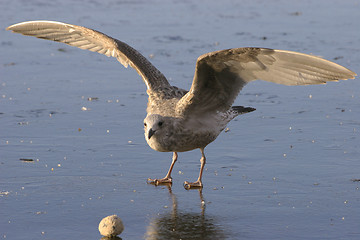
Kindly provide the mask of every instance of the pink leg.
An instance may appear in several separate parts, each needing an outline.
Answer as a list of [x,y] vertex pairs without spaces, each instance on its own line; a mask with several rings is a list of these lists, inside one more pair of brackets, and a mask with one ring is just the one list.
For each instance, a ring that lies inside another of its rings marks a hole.
[[172,183],[172,179],[171,175],[174,165],[177,160],[178,156],[177,152],[174,152],[173,155],[172,162],[167,174],[166,175],[164,178],[160,179],[154,179],[148,178],[147,182],[151,184],[157,185],[161,184]]
[[204,152],[204,148],[200,148],[200,149],[202,156],[200,160],[201,164],[198,180],[194,182],[190,182],[186,181],[184,183],[184,188],[186,189],[197,188],[201,188],[203,187],[202,180],[201,182],[202,178],[203,170],[206,162],[206,158]]

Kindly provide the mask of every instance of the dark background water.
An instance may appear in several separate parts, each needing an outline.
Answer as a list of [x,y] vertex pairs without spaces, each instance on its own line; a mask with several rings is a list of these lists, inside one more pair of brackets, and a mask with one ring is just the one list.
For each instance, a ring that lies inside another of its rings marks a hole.
[[[257,81],[245,87],[235,104],[256,107],[257,111],[239,117],[228,125],[230,131],[221,134],[216,141],[206,148],[207,162],[202,193],[183,190],[183,180],[195,180],[198,173],[200,154],[199,150],[179,154],[179,160],[174,169],[172,189],[147,185],[145,181],[148,177],[163,177],[171,161],[171,153],[158,153],[148,147],[143,136],[142,122],[145,115],[146,101],[145,86],[134,70],[123,68],[116,60],[61,44],[18,35],[4,30],[9,25],[28,20],[55,20],[94,28],[130,44],[150,59],[167,77],[172,84],[184,88],[190,87],[197,57],[206,52],[235,47],[258,46],[312,53],[360,72],[360,0],[287,1],[283,0],[265,1],[147,1],[53,0],[18,1],[0,0],[0,11],[0,239],[99,239],[98,224],[104,216],[116,214],[122,218],[126,230],[120,235],[124,239],[360,239],[360,183],[352,180],[360,179],[360,83],[358,79],[318,86],[288,87]],[[34,159],[30,163],[19,159]],[[88,102],[89,96],[98,100]]]

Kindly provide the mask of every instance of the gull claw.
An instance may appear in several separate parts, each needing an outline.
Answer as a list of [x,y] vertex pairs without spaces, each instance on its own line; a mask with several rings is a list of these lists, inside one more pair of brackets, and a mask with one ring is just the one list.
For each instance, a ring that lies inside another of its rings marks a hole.
[[161,185],[172,184],[172,178],[170,177],[165,177],[167,178],[158,179],[154,179],[148,178],[147,181],[148,184],[152,184],[156,186]]
[[183,185],[185,186],[183,187],[187,190],[192,189],[197,189],[201,188],[199,189],[203,188],[202,182],[201,181],[191,182],[185,181]]

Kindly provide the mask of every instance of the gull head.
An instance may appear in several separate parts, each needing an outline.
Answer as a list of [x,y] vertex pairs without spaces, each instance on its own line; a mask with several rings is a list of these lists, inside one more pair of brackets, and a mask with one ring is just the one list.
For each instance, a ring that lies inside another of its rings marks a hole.
[[144,120],[144,132],[145,138],[149,146],[153,149],[157,151],[163,152],[167,152],[171,151],[168,146],[171,141],[169,141],[169,136],[173,131],[173,122],[171,117],[165,117],[158,114],[149,114]]
[[145,137],[148,142],[153,136],[160,136],[164,134],[168,124],[170,124],[169,123],[166,118],[158,114],[149,114],[144,120],[144,125]]

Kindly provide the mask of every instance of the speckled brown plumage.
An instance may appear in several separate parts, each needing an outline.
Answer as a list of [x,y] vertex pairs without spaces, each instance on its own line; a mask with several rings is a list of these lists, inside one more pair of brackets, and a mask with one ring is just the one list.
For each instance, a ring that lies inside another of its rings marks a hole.
[[174,152],[171,166],[166,176],[161,179],[149,179],[149,183],[172,183],[171,172],[178,156],[177,152],[181,152],[199,148],[202,154],[200,171],[198,180],[193,183],[185,182],[185,188],[202,187],[202,173],[206,160],[204,152],[204,148],[216,138],[231,120],[240,114],[254,111],[255,109],[232,105],[240,90],[249,82],[258,79],[285,85],[297,85],[322,84],[331,81],[345,80],[357,76],[353,72],[335,63],[313,56],[295,52],[262,48],[236,48],[207,53],[199,57],[197,61],[192,85],[189,91],[184,90],[170,85],[164,75],[136,50],[125,43],[94,30],[79,26],[64,23],[49,21],[31,21],[16,24],[6,28],[14,32],[49,40],[56,41],[116,58],[125,68],[129,65],[135,69],[142,78],[147,87],[148,100],[147,115],[144,121],[145,138],[150,147],[158,151]]

